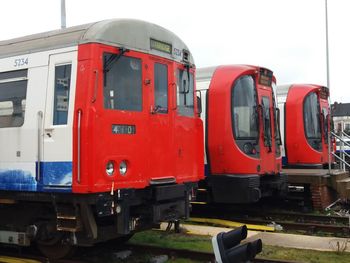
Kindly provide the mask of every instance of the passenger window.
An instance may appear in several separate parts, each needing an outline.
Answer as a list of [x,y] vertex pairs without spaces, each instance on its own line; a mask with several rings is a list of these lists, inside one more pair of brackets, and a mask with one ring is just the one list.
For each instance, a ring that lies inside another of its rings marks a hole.
[[178,113],[183,116],[187,116],[192,117],[194,116],[194,81],[193,74],[188,72],[187,70],[182,70],[178,69],[177,74],[177,103]]
[[54,112],[53,125],[63,125],[67,124],[68,117],[69,101],[69,97],[71,77],[71,64],[55,66],[55,80],[54,103]]
[[141,68],[142,64],[140,59],[123,56],[118,57],[118,54],[106,54],[104,57],[104,105],[105,109],[109,109],[133,111],[142,111],[142,70]]
[[154,65],[154,89],[155,95],[154,93],[155,99],[155,112],[160,113],[167,113],[168,111],[168,70],[167,65],[156,63]]
[[7,72],[0,73],[0,128],[11,127],[21,127],[24,123],[26,94],[27,92],[27,69],[22,70]]

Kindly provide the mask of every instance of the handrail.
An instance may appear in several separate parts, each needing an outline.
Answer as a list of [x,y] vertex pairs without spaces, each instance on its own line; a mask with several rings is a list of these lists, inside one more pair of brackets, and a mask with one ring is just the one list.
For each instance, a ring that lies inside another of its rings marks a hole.
[[342,153],[346,155],[346,156],[350,158],[350,154],[349,154],[344,150],[342,148]]
[[350,135],[344,132],[344,131],[340,132],[342,133],[342,135],[349,139],[350,139]]
[[341,162],[341,168],[345,170],[345,166],[349,167],[350,169],[350,164],[346,161],[346,157],[350,158],[350,154],[348,154],[344,149],[345,144],[346,146],[350,147],[350,143],[346,141],[345,142],[344,136],[345,137],[350,138],[348,134],[347,134],[342,131],[341,133],[344,137],[341,137],[333,132],[331,133],[335,138],[339,140],[340,143],[339,148],[337,151],[339,153],[339,157],[337,154],[333,153],[333,156]]
[[77,112],[78,116],[77,125],[77,182],[80,183],[81,179],[80,169],[81,157],[81,119],[82,111],[80,108]]
[[350,164],[348,163],[337,155],[333,153],[331,154],[335,157],[345,165],[349,167],[350,169]]
[[98,70],[96,69],[92,72],[94,72],[95,76],[94,88],[93,97],[91,101],[93,104],[96,101],[98,89],[98,79],[99,81]]
[[42,111],[38,111],[37,115],[38,119],[37,140],[37,174],[36,178],[37,182],[40,180],[41,174],[41,166],[40,168],[41,162],[41,147],[42,127],[42,123],[43,113]]
[[330,133],[336,138],[340,140],[338,141],[340,141],[346,145],[350,147],[350,143],[347,142],[342,138],[336,134],[332,132]]

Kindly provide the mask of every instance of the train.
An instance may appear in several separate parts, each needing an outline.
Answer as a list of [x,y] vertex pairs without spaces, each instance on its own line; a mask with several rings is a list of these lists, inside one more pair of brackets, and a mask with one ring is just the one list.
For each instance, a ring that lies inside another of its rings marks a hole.
[[328,134],[331,128],[331,118],[329,100],[329,88],[320,85],[310,84],[293,84],[289,85],[282,85],[277,87],[277,94],[278,106],[281,113],[281,129],[283,164],[284,167],[293,168],[320,169],[327,168],[329,164],[329,158],[331,158],[331,164],[335,160],[329,156],[329,145],[331,145],[330,151],[333,152],[333,146],[334,142],[328,142],[329,138]]
[[184,42],[173,33],[157,25],[143,21],[130,19],[112,19],[13,39],[0,42],[0,243],[26,246],[35,243],[47,257],[56,258],[66,256],[74,246],[88,246],[107,240],[125,240],[137,231],[148,229],[162,221],[174,222],[189,216],[189,203],[197,187],[197,182],[204,177],[203,142],[203,124],[198,115],[195,80],[195,65],[192,55]]
[[206,199],[210,202],[232,204],[245,204],[259,201],[262,197],[273,196],[286,196],[288,189],[288,179],[286,174],[282,173],[281,139],[279,127],[279,111],[276,104],[274,88],[276,84],[276,80],[271,70],[261,67],[249,65],[222,65],[212,67],[197,69],[197,94],[202,102],[201,116],[205,129],[205,179],[200,182],[200,190],[206,191]]

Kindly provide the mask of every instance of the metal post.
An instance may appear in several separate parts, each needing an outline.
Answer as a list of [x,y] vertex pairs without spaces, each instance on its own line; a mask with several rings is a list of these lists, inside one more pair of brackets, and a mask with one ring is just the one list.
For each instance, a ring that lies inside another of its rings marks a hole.
[[66,13],[65,0],[61,0],[61,27],[62,29],[66,28]]
[[[325,0],[325,14],[326,32],[326,58],[327,76],[327,85],[330,95],[330,85],[329,66],[329,51],[328,32],[328,2],[329,1]],[[328,132],[328,171],[330,175],[331,173],[331,138],[330,134],[331,132],[329,127]],[[329,116],[328,120],[330,121],[331,113],[331,107],[330,108]],[[329,103],[331,106],[330,102],[330,96],[329,99]]]

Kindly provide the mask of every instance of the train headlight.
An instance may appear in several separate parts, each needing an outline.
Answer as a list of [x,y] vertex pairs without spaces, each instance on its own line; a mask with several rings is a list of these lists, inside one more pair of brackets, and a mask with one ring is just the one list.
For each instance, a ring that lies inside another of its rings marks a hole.
[[127,165],[126,160],[125,162],[124,160],[120,162],[119,167],[119,171],[122,176],[124,176],[126,174],[127,170]]
[[108,161],[107,165],[106,166],[106,173],[108,176],[112,176],[114,173],[114,162],[112,161]]
[[243,147],[243,151],[247,154],[256,154],[256,150],[252,144],[250,143],[245,143]]

